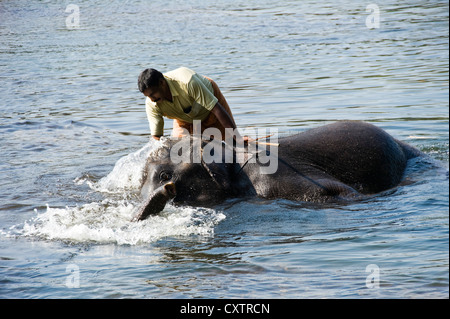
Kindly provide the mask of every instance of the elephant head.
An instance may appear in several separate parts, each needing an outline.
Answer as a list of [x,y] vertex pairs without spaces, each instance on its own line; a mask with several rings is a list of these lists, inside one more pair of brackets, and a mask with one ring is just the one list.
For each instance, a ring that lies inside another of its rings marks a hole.
[[173,203],[200,206],[210,206],[221,202],[226,199],[248,193],[254,193],[251,182],[241,172],[241,166],[235,159],[236,151],[220,141],[203,141],[191,137],[187,138],[166,140],[164,145],[157,153],[149,157],[145,166],[141,191],[142,198],[147,198],[133,220],[142,220],[150,215],[159,213],[164,207],[167,202],[173,198]]

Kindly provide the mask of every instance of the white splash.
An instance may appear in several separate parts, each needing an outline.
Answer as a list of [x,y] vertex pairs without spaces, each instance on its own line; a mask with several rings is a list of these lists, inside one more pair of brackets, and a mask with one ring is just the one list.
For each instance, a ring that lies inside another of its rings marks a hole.
[[112,202],[106,200],[101,203],[91,203],[78,207],[61,209],[47,207],[46,212],[39,214],[30,221],[26,222],[21,230],[19,230],[19,235],[27,237],[36,237],[48,240],[59,240],[76,243],[84,242],[103,243],[112,243],[120,245],[136,245],[154,242],[165,237],[198,235],[208,237],[214,235],[214,227],[225,218],[224,214],[211,209],[186,207],[175,207],[171,205],[166,206],[163,212],[156,216],[151,216],[143,222],[129,222],[135,209],[132,204],[124,202]]
[[160,214],[139,222],[130,221],[140,203],[136,196],[127,196],[128,193],[136,193],[139,189],[146,161],[149,156],[156,156],[163,150],[164,140],[160,142],[151,141],[141,149],[118,160],[114,168],[108,175],[96,182],[77,180],[73,181],[78,184],[86,182],[92,189],[106,194],[107,198],[100,202],[89,203],[79,207],[53,208],[47,206],[46,211],[41,213],[36,211],[37,216],[21,225],[12,227],[9,236],[16,236],[35,237],[50,240],[58,240],[77,243],[85,242],[102,243],[112,243],[120,245],[136,245],[154,242],[165,237],[198,235],[203,236],[212,236],[216,225],[225,218],[224,214],[212,209],[188,207],[178,207],[168,204]]
[[145,167],[146,161],[150,154],[157,152],[162,148],[162,142],[154,141],[150,141],[138,151],[123,157],[117,161],[113,170],[106,176],[101,179],[96,183],[87,183],[93,190],[108,193],[115,193],[130,190],[138,190],[141,184],[143,174],[143,170]]

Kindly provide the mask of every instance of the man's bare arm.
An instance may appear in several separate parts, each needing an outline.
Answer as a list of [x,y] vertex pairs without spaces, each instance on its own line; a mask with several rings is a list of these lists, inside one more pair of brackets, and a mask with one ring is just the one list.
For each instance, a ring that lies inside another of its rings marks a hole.
[[213,109],[211,111],[225,128],[229,128],[236,129],[236,126],[230,116],[219,102],[217,102]]
[[213,109],[211,111],[216,117],[217,118],[224,128],[232,128],[234,131],[236,135],[236,139],[238,142],[243,139],[243,142],[246,143],[248,142],[248,137],[246,136],[242,137],[239,133],[235,124],[231,117],[225,110],[222,105],[218,102],[217,102]]

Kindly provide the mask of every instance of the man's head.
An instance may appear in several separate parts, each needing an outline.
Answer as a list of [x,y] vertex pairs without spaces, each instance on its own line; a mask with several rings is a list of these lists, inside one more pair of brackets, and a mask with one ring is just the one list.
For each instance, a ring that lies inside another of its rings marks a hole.
[[141,72],[138,78],[138,87],[141,92],[146,96],[150,98],[153,102],[157,102],[165,98],[166,92],[166,82],[164,78],[162,73],[154,69],[149,68]]

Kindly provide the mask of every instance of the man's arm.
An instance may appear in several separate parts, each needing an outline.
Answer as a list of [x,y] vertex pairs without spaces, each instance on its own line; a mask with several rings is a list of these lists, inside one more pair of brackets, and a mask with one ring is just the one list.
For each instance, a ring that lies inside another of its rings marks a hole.
[[154,139],[159,140],[162,135],[163,135],[164,123],[163,117],[159,110],[156,107],[155,103],[151,102],[151,101],[147,96],[146,101],[146,111],[149,124],[150,131]]
[[248,143],[248,137],[246,136],[242,137],[236,128],[236,126],[228,113],[218,101],[211,111],[222,125],[225,128],[232,128],[234,131],[236,135],[236,141],[239,142],[243,140],[244,144]]
[[236,129],[236,127],[230,116],[219,102],[217,102],[213,109],[211,111],[225,128],[229,128]]

